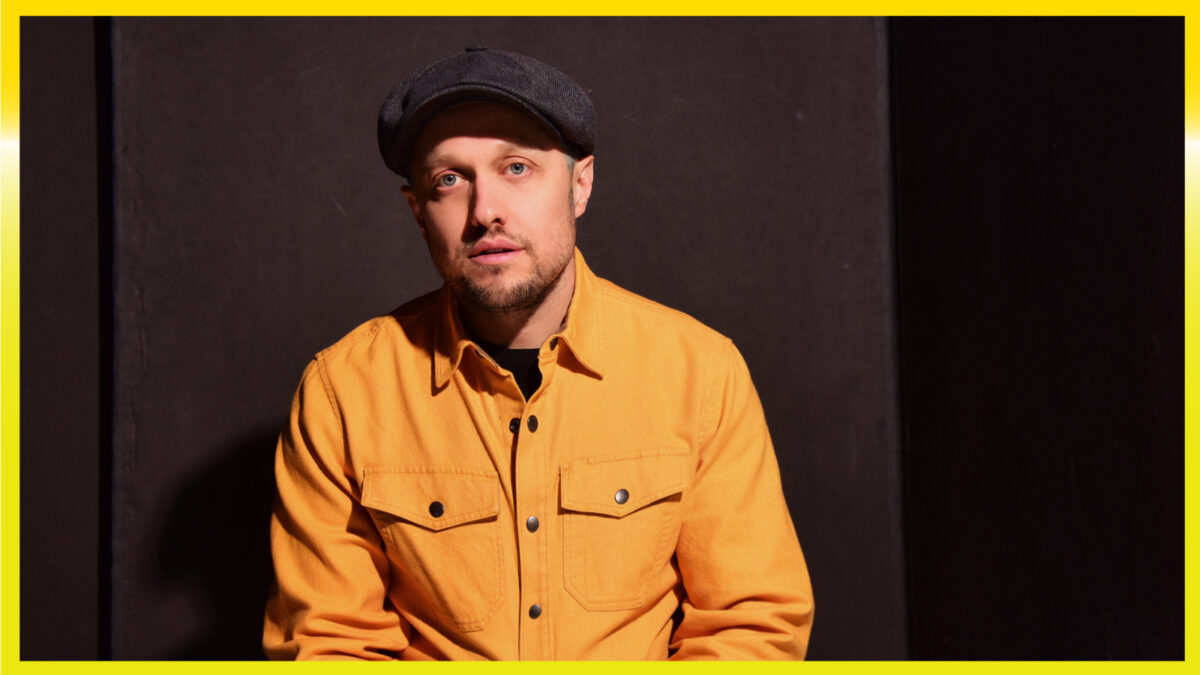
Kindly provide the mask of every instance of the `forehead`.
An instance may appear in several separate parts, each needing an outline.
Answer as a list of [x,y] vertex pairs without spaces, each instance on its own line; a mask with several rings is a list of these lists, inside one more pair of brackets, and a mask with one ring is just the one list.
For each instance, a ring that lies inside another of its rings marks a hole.
[[432,152],[457,139],[490,139],[533,150],[561,150],[561,145],[536,120],[520,110],[504,104],[492,102],[470,102],[454,106],[440,113],[424,127],[413,146],[413,169],[421,167]]

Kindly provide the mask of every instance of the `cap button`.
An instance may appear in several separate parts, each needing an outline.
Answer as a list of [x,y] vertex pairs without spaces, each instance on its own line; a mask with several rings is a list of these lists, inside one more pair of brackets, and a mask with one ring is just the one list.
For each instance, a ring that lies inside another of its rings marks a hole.
[[467,52],[487,51],[488,47],[484,46],[469,46],[465,48],[466,53]]

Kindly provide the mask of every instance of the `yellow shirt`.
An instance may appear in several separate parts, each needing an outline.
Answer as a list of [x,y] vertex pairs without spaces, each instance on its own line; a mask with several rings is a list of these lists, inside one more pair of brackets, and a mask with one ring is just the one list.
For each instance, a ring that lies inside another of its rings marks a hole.
[[465,337],[451,292],[444,288],[362,325],[314,358],[304,373],[278,446],[276,468],[278,496],[270,530],[277,583],[267,608],[263,645],[272,658],[532,659],[803,658],[814,609],[808,574],[781,489],[778,468],[760,404],[744,361],[730,341],[691,318],[594,277],[576,250],[576,286],[566,322],[538,351],[543,383],[527,403],[513,378]]

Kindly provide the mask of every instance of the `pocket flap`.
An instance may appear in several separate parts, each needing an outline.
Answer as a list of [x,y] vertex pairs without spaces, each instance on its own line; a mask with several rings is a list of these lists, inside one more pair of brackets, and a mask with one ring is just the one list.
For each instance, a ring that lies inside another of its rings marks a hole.
[[473,521],[496,517],[500,508],[500,491],[498,478],[493,471],[460,467],[366,467],[364,474],[361,503],[366,507],[387,513],[436,531]]
[[638,454],[583,459],[560,467],[561,502],[563,509],[621,517],[651,503],[680,492],[688,486],[688,451],[684,449],[647,450]]

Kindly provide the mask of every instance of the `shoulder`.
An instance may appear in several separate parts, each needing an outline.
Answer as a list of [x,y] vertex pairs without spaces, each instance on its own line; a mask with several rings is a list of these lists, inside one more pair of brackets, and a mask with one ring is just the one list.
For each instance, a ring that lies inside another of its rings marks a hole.
[[654,343],[666,343],[673,346],[687,345],[700,349],[723,353],[733,346],[729,338],[684,312],[667,306],[621,287],[605,279],[597,278],[596,290],[604,321],[634,329],[637,339],[648,339]]
[[436,321],[439,291],[435,290],[408,302],[388,313],[363,322],[333,344],[318,352],[313,359],[319,364],[336,364],[376,358],[385,354],[392,354],[399,348],[407,347],[427,350],[431,344],[434,325]]

